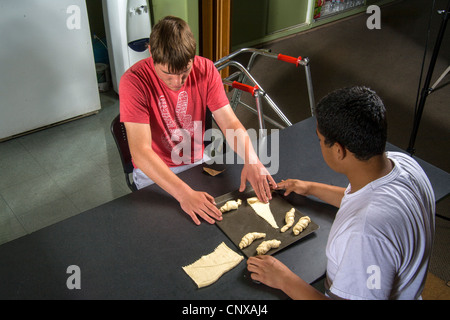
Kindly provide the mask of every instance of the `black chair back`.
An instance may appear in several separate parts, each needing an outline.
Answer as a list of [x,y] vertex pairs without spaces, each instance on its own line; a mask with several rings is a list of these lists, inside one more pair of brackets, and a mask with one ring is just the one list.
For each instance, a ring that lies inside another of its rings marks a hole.
[[120,115],[117,115],[114,119],[111,124],[111,132],[112,134],[119,152],[127,184],[129,188],[133,191],[137,190],[136,186],[130,177],[133,172],[134,167],[132,161],[131,155],[128,144],[126,129],[124,124],[120,120]]

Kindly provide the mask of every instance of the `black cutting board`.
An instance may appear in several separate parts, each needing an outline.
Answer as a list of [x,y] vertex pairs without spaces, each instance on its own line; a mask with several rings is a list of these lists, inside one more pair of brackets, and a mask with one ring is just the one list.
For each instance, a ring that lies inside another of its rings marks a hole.
[[222,221],[217,221],[216,224],[235,245],[239,249],[239,244],[243,236],[250,232],[258,232],[267,233],[265,238],[255,240],[250,246],[240,249],[247,258],[256,255],[256,248],[262,241],[276,239],[281,241],[280,247],[269,251],[266,255],[272,255],[307,236],[319,228],[319,226],[311,220],[310,224],[298,235],[294,235],[292,231],[293,227],[298,221],[300,217],[305,216],[299,210],[295,209],[295,220],[293,226],[283,233],[279,230],[285,225],[285,215],[293,206],[287,201],[276,191],[272,193],[272,200],[270,200],[270,208],[276,222],[279,227],[278,229],[274,228],[264,219],[257,214],[247,202],[247,199],[255,196],[253,189],[249,188],[245,192],[234,191],[215,198],[218,209],[228,201],[242,199],[242,204],[238,209],[223,213],[223,217]]

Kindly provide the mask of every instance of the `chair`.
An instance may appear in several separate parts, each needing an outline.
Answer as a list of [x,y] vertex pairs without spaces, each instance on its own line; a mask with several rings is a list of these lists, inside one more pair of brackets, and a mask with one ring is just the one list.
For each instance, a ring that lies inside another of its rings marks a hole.
[[120,120],[120,115],[117,115],[112,122],[110,128],[117,147],[119,152],[125,176],[126,182],[131,191],[137,191],[137,187],[130,177],[133,172],[134,167],[131,159],[131,155],[128,144],[126,129],[124,124]]

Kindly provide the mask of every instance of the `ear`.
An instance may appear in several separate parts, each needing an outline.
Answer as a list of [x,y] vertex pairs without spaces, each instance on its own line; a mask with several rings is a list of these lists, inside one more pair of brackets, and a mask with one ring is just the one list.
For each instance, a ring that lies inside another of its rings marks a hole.
[[151,48],[149,44],[148,46],[148,51],[149,49],[150,58],[152,56],[151,52]]
[[335,142],[333,146],[333,150],[336,157],[336,159],[341,160],[345,159],[345,158],[347,155],[347,151],[345,147],[339,143],[337,142]]

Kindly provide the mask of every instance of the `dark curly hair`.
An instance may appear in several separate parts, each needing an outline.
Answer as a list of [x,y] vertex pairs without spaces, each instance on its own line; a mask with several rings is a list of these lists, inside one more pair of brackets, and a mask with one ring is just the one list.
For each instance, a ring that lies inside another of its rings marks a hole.
[[362,160],[367,160],[376,155],[382,154],[385,150],[387,135],[386,109],[380,97],[372,90],[366,87],[360,86],[346,88],[335,90],[320,100],[315,110],[315,114],[317,121],[317,129],[325,139],[325,143],[330,146],[337,142],[354,154],[357,159]]

